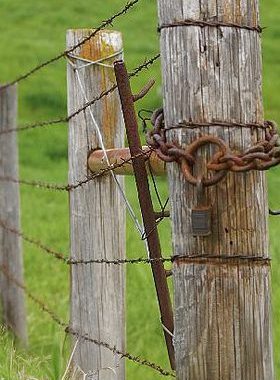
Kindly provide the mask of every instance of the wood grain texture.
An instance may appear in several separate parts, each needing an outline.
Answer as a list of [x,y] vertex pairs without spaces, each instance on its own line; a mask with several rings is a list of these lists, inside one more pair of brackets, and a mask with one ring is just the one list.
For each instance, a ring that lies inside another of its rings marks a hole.
[[[0,295],[1,301],[3,322],[8,326],[25,346],[27,343],[27,335],[26,316],[23,290],[18,287],[9,279],[4,274],[0,272]],[[19,236],[5,230],[0,227],[0,263],[12,277],[16,278],[19,282],[23,282],[23,268],[21,240]],[[0,220],[15,229],[20,230],[20,212],[19,185],[15,183],[5,182],[1,182],[0,191]],[[18,178],[18,157],[17,136],[14,132],[0,135],[0,175],[14,178]],[[5,89],[0,89],[0,132],[4,131],[10,128],[16,128],[17,108],[17,87],[13,86]]]
[[[270,309],[270,267],[255,264],[245,265],[210,263],[202,264],[174,263],[175,304],[175,345],[178,379],[205,380],[231,379],[264,380],[273,379],[272,347]],[[165,29],[161,31],[161,45],[164,97],[165,121],[167,128],[182,121],[205,122],[215,120],[248,123],[263,123],[261,46],[259,33],[241,29],[188,26]],[[196,189],[185,181],[176,163],[168,166],[170,189],[174,255],[223,255],[268,256],[268,214],[266,181],[264,173],[254,172],[242,174],[230,174],[217,186],[207,189],[207,199],[213,210],[212,233],[209,237],[193,237],[191,227],[191,210],[196,204]],[[259,21],[258,0],[174,0],[158,0],[159,24],[186,19],[232,22],[257,26]],[[253,131],[243,128],[222,128],[217,126],[194,130],[186,129],[169,131],[168,137],[185,146],[199,136],[209,134],[220,137],[226,141],[233,150],[243,150],[251,146],[255,141],[263,136],[263,131]],[[211,145],[198,151],[198,162],[193,172],[206,174],[205,163],[215,149]]]
[[[105,175],[70,193],[71,256],[74,259],[123,259],[125,255],[125,211],[122,199],[114,181],[110,175]],[[124,266],[93,265],[76,265],[71,267],[71,327],[75,330],[92,338],[106,342],[122,351],[125,349],[125,276]],[[89,153],[93,150],[101,147],[89,112],[85,111],[70,121],[69,126],[69,182],[74,183],[90,174],[87,164]],[[96,378],[104,380],[115,380],[116,376],[108,367],[115,368],[119,360],[119,366],[116,370],[118,379],[125,379],[124,359],[115,357],[113,353],[106,349],[88,342],[80,341],[74,357],[74,363],[80,367],[85,373],[98,373]],[[106,148],[119,148],[124,146],[124,128],[118,94],[114,92],[91,107],[95,118],[100,127]],[[120,33],[112,31],[102,31],[75,52],[76,55],[93,61],[110,55],[122,49],[122,39]],[[94,65],[79,70],[79,74],[89,100],[111,87],[115,82],[113,69]],[[71,113],[86,103],[72,66],[68,64],[68,112]],[[67,48],[71,48],[75,44],[79,42],[91,32],[90,30],[69,30],[67,34]],[[78,60],[74,62],[79,66],[85,63]],[[114,59],[106,60],[107,65],[113,63]],[[119,178],[120,182],[123,186],[123,179]]]

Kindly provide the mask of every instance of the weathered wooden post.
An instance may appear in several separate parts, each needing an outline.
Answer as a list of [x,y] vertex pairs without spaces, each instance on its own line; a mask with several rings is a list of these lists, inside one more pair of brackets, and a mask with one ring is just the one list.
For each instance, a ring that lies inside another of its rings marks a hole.
[[[70,192],[71,258],[80,260],[99,259],[122,259],[125,255],[125,209],[118,187],[112,176],[108,174]],[[125,271],[123,266],[110,265],[82,264],[71,266],[71,328],[82,335],[106,342],[122,351],[125,351]],[[69,57],[68,70],[68,110],[69,114],[81,107],[89,100],[111,87],[115,82],[114,72],[111,66],[114,60],[122,57],[122,38],[120,32],[104,30],[81,46]],[[124,130],[118,93],[114,92],[71,120],[69,124],[69,182],[74,183],[87,177],[90,173],[88,166],[88,157],[92,150],[103,147],[97,129],[100,128],[103,142],[106,148],[124,147]],[[95,373],[101,379],[124,379],[125,375],[124,359],[115,357],[108,349],[80,339],[74,358],[74,365],[79,366],[84,373]],[[92,31],[80,30],[69,30],[67,34],[67,49],[80,42]],[[119,184],[124,185],[123,179],[118,178]],[[100,62],[97,64],[89,64],[96,61]]]
[[[3,223],[9,227],[19,229],[20,219],[19,184],[8,182],[1,182],[0,191],[0,264],[7,272],[23,283],[23,266],[21,241],[20,237],[2,227]],[[27,332],[24,296],[23,290],[17,287],[2,271],[0,274],[0,292],[3,321],[14,333],[17,338],[25,345],[27,344]],[[0,173],[1,177],[9,177],[18,178],[18,156],[17,135],[14,133],[0,134]],[[8,129],[16,127],[17,111],[17,87],[14,86],[6,88],[0,88],[0,131],[3,132]]]
[[[259,171],[237,174],[229,173],[224,180],[206,190],[206,201],[212,210],[212,232],[210,236],[198,237],[193,236],[191,215],[198,202],[196,188],[187,182],[177,164],[170,164],[168,169],[172,207],[173,247],[176,258],[173,271],[175,294],[175,347],[177,378],[181,380],[255,379],[262,380],[274,379],[273,372],[270,305],[270,268],[268,260],[267,200],[265,175]],[[232,149],[242,152],[264,136],[263,128],[250,128],[250,123],[263,125],[261,53],[258,6],[258,0],[173,0],[158,0],[164,96],[165,128],[171,129],[167,132],[168,140],[176,140],[180,145],[185,146],[202,135],[220,136]],[[205,163],[213,154],[213,146],[209,144],[196,152],[197,162],[194,167],[195,175],[206,174]],[[234,121],[240,126],[229,126]],[[205,128],[195,123],[206,123]]]

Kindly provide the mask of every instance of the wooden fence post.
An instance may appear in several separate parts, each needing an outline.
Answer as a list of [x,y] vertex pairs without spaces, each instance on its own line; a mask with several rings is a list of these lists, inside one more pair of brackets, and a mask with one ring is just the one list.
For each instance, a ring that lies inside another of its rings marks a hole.
[[[71,259],[122,259],[125,255],[125,207],[118,188],[110,173],[70,192]],[[89,265],[73,265],[71,269],[71,328],[81,334],[86,334],[92,338],[106,342],[122,351],[125,349],[125,266],[91,264]],[[68,110],[69,114],[85,104],[87,99],[91,99],[108,89],[115,83],[114,68],[103,66],[103,64],[111,66],[115,60],[122,57],[122,38],[120,32],[103,30],[76,50],[75,57],[69,57],[72,63],[68,63]],[[87,162],[91,151],[102,146],[96,128],[95,121],[100,128],[105,148],[121,148],[124,144],[124,129],[118,93],[115,91],[70,121],[69,126],[69,182],[74,183],[87,177],[90,173]],[[87,373],[93,371],[104,380],[125,379],[125,366],[124,359],[114,357],[114,354],[105,348],[80,339],[74,358],[74,364]],[[67,34],[67,47],[70,48],[88,36],[91,30],[69,30]],[[87,61],[95,61],[112,56],[98,64],[86,66]],[[124,182],[123,178],[117,178],[123,187]],[[110,368],[115,368],[117,375]]]
[[[273,367],[270,310],[270,267],[268,263],[268,211],[265,174],[256,171],[243,174],[230,174],[219,184],[207,189],[207,202],[212,208],[212,234],[207,237],[193,237],[191,223],[191,211],[197,204],[197,192],[194,186],[186,182],[177,164],[170,164],[168,170],[170,186],[174,254],[179,256],[206,256],[206,259],[175,259],[173,275],[175,294],[175,349],[177,378],[183,380],[257,379],[262,380],[273,379]],[[260,37],[257,30],[232,27],[187,25],[179,26],[180,21],[188,20],[233,23],[258,27],[258,0],[173,0],[158,0],[160,25],[177,23],[161,28],[161,50],[164,92],[165,127],[170,128],[183,121],[196,123],[219,121],[263,124],[261,56]],[[178,141],[183,147],[202,135],[214,135],[223,139],[234,149],[243,151],[265,135],[261,128],[221,127],[217,126],[208,127],[171,129],[168,133],[168,139]],[[195,173],[206,174],[205,165],[206,159],[214,153],[208,145],[199,150]],[[247,260],[233,259],[234,256],[248,256]],[[254,261],[250,256],[260,256],[264,259]],[[214,257],[223,255],[224,259],[218,259]]]
[[[8,182],[1,182],[0,188],[0,266],[19,281],[23,283],[23,266],[21,240],[19,236],[2,228],[1,227],[1,222],[18,230],[20,225],[20,213],[19,184]],[[3,317],[4,324],[8,326],[23,345],[27,345],[27,332],[24,296],[23,290],[17,287],[2,271],[0,274],[0,294]],[[14,178],[18,178],[18,156],[17,135],[14,133],[0,134],[0,175]],[[16,127],[17,111],[17,87],[14,86],[6,88],[0,88],[0,131],[3,132],[8,129]]]

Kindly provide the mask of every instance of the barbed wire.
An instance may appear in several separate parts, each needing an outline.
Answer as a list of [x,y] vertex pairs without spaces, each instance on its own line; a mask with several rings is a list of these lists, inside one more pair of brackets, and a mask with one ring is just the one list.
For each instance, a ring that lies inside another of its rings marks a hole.
[[39,181],[31,181],[23,179],[19,179],[8,176],[0,176],[0,181],[5,182],[9,182],[16,183],[20,185],[24,185],[34,187],[41,189],[59,191],[67,191],[75,190],[92,181],[97,178],[104,176],[113,170],[120,168],[125,165],[131,162],[135,158],[143,156],[149,157],[150,151],[151,153],[153,149],[143,151],[136,155],[126,159],[123,159],[122,162],[110,165],[103,169],[101,169],[97,172],[90,175],[84,179],[76,183],[64,185]]
[[[117,89],[117,85],[112,85],[108,90],[104,91],[81,107],[69,115],[67,116],[62,116],[55,119],[47,120],[33,123],[13,128],[8,128],[0,132],[0,135],[4,135],[4,134],[16,132],[20,132],[32,129],[40,128],[48,126],[60,124],[68,122],[82,112],[86,110],[86,109],[110,94]],[[130,79],[136,76],[145,69],[147,69],[156,62],[159,58],[161,54],[157,54],[149,59],[145,59],[143,63],[136,67],[129,75]]]
[[153,259],[141,257],[137,258],[127,259],[91,259],[86,260],[69,258],[69,255],[58,251],[45,245],[38,239],[28,236],[23,232],[9,225],[1,219],[0,221],[0,227],[7,231],[20,237],[25,241],[30,244],[38,248],[47,254],[69,265],[75,265],[82,264],[86,265],[91,264],[106,264],[110,265],[133,264],[141,264],[139,263],[150,264],[156,262],[173,262],[173,257],[159,258]]
[[131,354],[127,352],[125,353],[119,350],[115,347],[113,347],[107,343],[102,342],[91,338],[86,335],[81,335],[77,332],[76,332],[69,327],[70,328],[66,328],[66,332],[76,337],[103,347],[135,363],[151,368],[156,371],[163,376],[176,378],[175,374],[162,368],[162,367],[152,362],[145,359],[143,359],[138,356],[131,355]]
[[4,221],[0,220],[0,227],[7,231],[12,233],[20,237],[27,242],[35,246],[56,259],[63,262],[68,265],[75,265],[104,264],[111,265],[134,264],[152,264],[157,262],[168,263],[172,263],[178,260],[183,260],[191,262],[195,262],[200,260],[204,260],[241,261],[257,261],[267,263],[271,261],[270,259],[261,255],[250,256],[242,255],[213,255],[205,254],[189,255],[185,254],[173,256],[157,258],[146,258],[142,257],[127,259],[107,259],[103,258],[99,259],[78,259],[70,258],[65,253],[59,252],[52,248],[48,247],[39,240],[26,235],[21,231],[8,225]]
[[103,347],[114,353],[119,355],[124,358],[137,364],[148,367],[156,371],[161,375],[167,377],[171,377],[175,378],[175,374],[163,368],[157,364],[150,361],[120,350],[106,342],[89,337],[88,334],[81,334],[73,329],[69,324],[62,321],[58,315],[52,310],[41,300],[30,291],[27,286],[19,281],[9,272],[8,268],[4,265],[0,264],[0,271],[12,282],[19,288],[23,290],[27,297],[33,301],[37,305],[41,311],[45,313],[59,326],[64,328],[66,333],[88,342],[90,342],[98,346]]
[[14,227],[10,226],[5,222],[2,220],[0,220],[0,227],[4,229],[4,230],[13,234],[21,238],[30,244],[35,246],[46,253],[56,258],[57,259],[66,263],[68,262],[68,257],[62,253],[58,252],[53,249],[46,246],[39,240],[28,236],[22,231],[20,231]]
[[54,311],[53,311],[41,300],[30,291],[25,284],[22,283],[9,272],[8,267],[2,264],[0,264],[0,271],[6,276],[8,280],[15,284],[18,288],[22,289],[28,298],[32,300],[42,311],[49,315],[50,318],[61,327],[65,328],[69,325],[61,321]]
[[146,149],[138,154],[127,159],[123,159],[122,162],[113,164],[101,169],[97,172],[93,173],[84,179],[73,184],[62,184],[48,183],[40,181],[19,179],[8,176],[0,176],[0,181],[5,182],[9,182],[33,187],[41,189],[57,191],[67,191],[75,190],[100,177],[104,176],[110,172],[127,164],[131,162],[135,158],[142,156],[146,156],[148,158],[150,153],[152,152],[152,148],[151,150]]
[[83,45],[95,36],[96,34],[107,26],[112,26],[112,23],[119,17],[126,14],[129,10],[135,6],[140,0],[132,0],[127,3],[122,9],[104,21],[86,37],[76,44],[71,48],[65,50],[59,53],[53,57],[41,63],[18,77],[12,81],[2,86],[2,88],[7,88],[26,79],[38,71],[51,64],[65,57],[69,54],[73,52],[79,47]]

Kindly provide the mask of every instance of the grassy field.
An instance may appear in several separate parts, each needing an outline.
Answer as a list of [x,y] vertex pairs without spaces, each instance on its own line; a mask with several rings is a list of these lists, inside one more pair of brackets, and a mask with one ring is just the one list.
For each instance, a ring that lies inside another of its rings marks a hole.
[[[66,29],[94,27],[122,5],[124,0],[85,1],[66,0],[1,0],[0,82],[6,82],[41,61],[64,49]],[[27,299],[30,347],[27,353],[14,348],[12,339],[4,330],[0,330],[0,379],[59,379],[63,371],[68,354],[65,334]],[[167,367],[166,355],[159,322],[156,300],[149,268],[139,266],[127,268],[127,350]],[[20,154],[20,174],[22,178],[37,179],[63,183],[67,181],[67,125],[61,125],[19,134]],[[21,187],[22,222],[23,230],[31,236],[39,237],[47,245],[68,252],[68,203],[67,194],[57,193]],[[66,114],[66,87],[65,60],[50,66],[23,83],[19,87],[19,123],[47,119]],[[68,319],[68,291],[69,287],[68,268],[25,243],[24,255],[26,282],[29,288],[42,299],[64,319]],[[133,68],[145,58],[158,52],[156,1],[144,0],[127,16],[116,22],[114,28],[123,32],[126,58],[129,68]],[[267,118],[280,121],[280,97],[278,93],[280,86],[280,56],[276,54],[280,36],[280,6],[278,0],[270,0],[269,4],[262,0],[262,25],[267,26],[263,36],[264,76],[264,99]],[[273,304],[276,375],[280,378],[280,249],[278,231],[280,220],[272,217],[270,222],[271,242],[271,251],[273,258]],[[151,77],[157,78],[157,87],[153,94],[142,102],[141,107],[154,108],[160,105],[160,68],[158,62],[152,69],[134,80],[133,85],[136,90]],[[137,236],[132,224],[128,219],[127,238],[128,256],[137,257],[144,253],[144,246]],[[280,208],[279,188],[280,184],[279,169],[274,169],[268,174],[270,203],[271,207]],[[127,362],[128,379],[156,380],[160,377],[152,371]],[[161,227],[164,253],[171,253],[169,227],[166,221]],[[128,195],[133,205],[138,208],[132,180],[127,180]],[[160,183],[163,199],[168,195],[165,181],[161,179]]]

